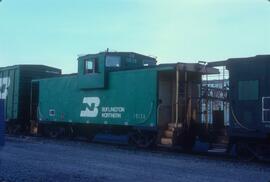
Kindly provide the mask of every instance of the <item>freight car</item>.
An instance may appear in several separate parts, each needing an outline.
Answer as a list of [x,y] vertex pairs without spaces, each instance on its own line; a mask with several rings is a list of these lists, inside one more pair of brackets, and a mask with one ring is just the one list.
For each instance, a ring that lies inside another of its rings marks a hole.
[[61,70],[54,68],[46,66],[40,65],[17,65],[13,66],[4,67],[0,68],[0,99],[5,100],[5,112],[4,110],[5,119],[9,133],[19,133],[24,132],[28,130],[30,126],[30,113],[31,81],[34,79],[49,77],[56,76],[61,74]]
[[5,140],[5,128],[4,113],[4,100],[2,99],[0,99],[0,150],[1,148],[4,144]]
[[221,62],[209,63],[209,66],[226,66],[229,72],[229,90],[230,112],[230,126],[228,131],[231,146],[234,146],[237,155],[245,158],[250,158],[256,157],[260,159],[270,159],[270,86],[270,55],[260,55],[254,57],[229,59]]
[[52,137],[57,137],[63,134],[67,134],[73,136],[77,134],[83,134],[91,139],[98,133],[102,132],[128,135],[129,141],[141,147],[146,147],[156,144],[170,146],[179,145],[186,149],[191,149],[195,141],[198,123],[200,123],[200,110],[199,106],[200,98],[200,87],[202,74],[207,74],[219,72],[213,68],[209,68],[199,64],[184,64],[184,63],[156,65],[156,59],[151,57],[131,52],[101,52],[101,53],[82,56],[78,58],[78,73],[59,77],[34,80],[33,85],[34,94],[32,100],[32,116],[37,116],[31,119],[37,121],[39,132]]

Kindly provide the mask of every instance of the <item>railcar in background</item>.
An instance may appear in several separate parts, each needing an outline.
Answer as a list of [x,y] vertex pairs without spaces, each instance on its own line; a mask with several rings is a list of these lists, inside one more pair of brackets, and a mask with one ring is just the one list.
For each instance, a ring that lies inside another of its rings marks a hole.
[[270,71],[270,55],[259,55],[259,56],[244,58],[237,58],[229,59],[225,61],[209,63],[209,66],[225,66],[229,72],[229,92],[230,114],[228,133],[230,143],[229,148],[231,149],[235,148],[236,155],[243,157],[250,158],[256,157],[260,159],[270,159]]
[[59,69],[41,65],[17,65],[13,66],[4,67],[0,68],[0,99],[3,99],[5,101],[4,104],[5,106],[4,113],[6,124],[9,133],[20,133],[28,131],[30,127],[30,115],[31,81],[34,79],[56,76],[61,75],[61,70]]

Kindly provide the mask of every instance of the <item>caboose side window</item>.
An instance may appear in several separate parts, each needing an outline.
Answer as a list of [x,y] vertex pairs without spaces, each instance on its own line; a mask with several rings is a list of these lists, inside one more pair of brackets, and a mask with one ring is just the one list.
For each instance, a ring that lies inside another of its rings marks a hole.
[[92,60],[85,60],[85,74],[97,73],[98,72],[97,67],[96,60],[94,59]]
[[259,96],[259,81],[257,80],[250,80],[248,81],[239,81],[238,84],[238,99],[242,101],[258,100]]
[[145,60],[147,59],[143,60],[143,65],[146,66],[152,66],[156,65],[155,61],[151,60]]
[[119,56],[106,56],[106,67],[120,67],[121,59],[121,57]]

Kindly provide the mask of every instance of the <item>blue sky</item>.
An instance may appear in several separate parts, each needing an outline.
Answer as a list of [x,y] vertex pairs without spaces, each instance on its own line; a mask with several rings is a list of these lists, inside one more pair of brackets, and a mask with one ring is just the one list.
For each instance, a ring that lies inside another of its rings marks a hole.
[[132,51],[157,57],[160,63],[181,61],[190,62],[195,62],[199,60],[210,61],[221,60],[232,57],[245,57],[260,54],[270,54],[270,3],[266,0],[161,0],[80,0],[73,1],[69,0],[47,0],[43,1],[31,0],[3,0],[0,4],[0,67],[15,64],[43,64],[62,68],[64,73],[77,72],[77,58],[78,54],[95,53],[108,49],[115,51]]

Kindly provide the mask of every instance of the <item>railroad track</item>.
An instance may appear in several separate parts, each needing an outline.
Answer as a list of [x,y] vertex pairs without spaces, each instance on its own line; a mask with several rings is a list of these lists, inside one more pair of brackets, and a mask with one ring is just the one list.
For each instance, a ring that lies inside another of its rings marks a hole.
[[[230,161],[235,162],[243,162],[231,156],[227,155],[223,153],[215,153],[211,152],[207,153],[203,152],[185,152],[180,149],[181,148],[175,147],[173,148],[169,147],[165,147],[157,146],[150,148],[139,148],[135,146],[125,144],[117,143],[100,142],[91,142],[85,138],[80,137],[72,139],[66,138],[55,139],[46,137],[38,136],[15,135],[14,135],[7,135],[6,138],[7,141],[24,142],[32,142],[41,144],[44,143],[56,143],[62,145],[75,145],[73,144],[85,146],[89,145],[108,148],[106,147],[111,147],[115,149],[125,150],[137,152],[145,152],[151,154],[151,153],[169,156],[177,156],[181,155],[190,156],[195,156],[201,158],[201,159],[214,160]],[[259,161],[255,161],[256,163]]]

